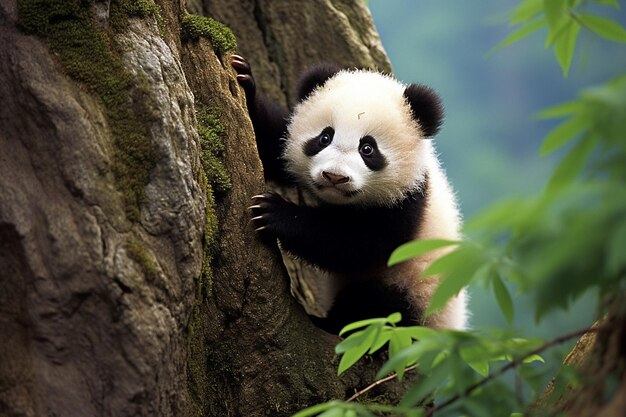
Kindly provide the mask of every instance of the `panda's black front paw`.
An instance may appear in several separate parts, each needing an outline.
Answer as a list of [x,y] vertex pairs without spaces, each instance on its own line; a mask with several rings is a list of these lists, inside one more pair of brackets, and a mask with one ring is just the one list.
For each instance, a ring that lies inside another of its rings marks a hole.
[[254,99],[256,92],[256,87],[254,79],[252,75],[250,64],[246,60],[246,59],[238,55],[231,55],[231,65],[237,73],[237,80],[243,89],[246,95],[247,102],[250,104]]
[[254,204],[249,208],[252,214],[251,223],[255,230],[262,235],[280,238],[281,231],[288,227],[288,220],[294,217],[291,213],[294,205],[286,201],[276,193],[272,192],[266,192],[252,197]]

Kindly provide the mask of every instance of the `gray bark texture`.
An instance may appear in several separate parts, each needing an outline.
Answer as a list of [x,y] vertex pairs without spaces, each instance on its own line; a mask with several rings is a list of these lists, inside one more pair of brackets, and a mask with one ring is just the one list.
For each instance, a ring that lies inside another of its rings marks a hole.
[[[221,51],[208,38],[186,39],[180,32],[187,12],[205,14],[227,24],[237,36],[239,51],[252,63],[260,89],[284,104],[290,103],[299,70],[322,61],[391,71],[368,12],[361,0],[290,1],[284,0],[200,1],[79,1],[2,0],[0,7],[0,297],[0,416],[287,416],[305,406],[345,396],[375,380],[376,359],[338,378],[333,348],[338,339],[315,328],[290,295],[287,278],[277,253],[262,246],[248,226],[249,197],[265,189],[245,100],[227,60],[231,51]],[[199,108],[217,111],[220,126],[212,128],[224,142],[220,159],[230,178],[231,188],[213,194],[204,161]],[[401,388],[391,384],[372,394],[396,399]]]

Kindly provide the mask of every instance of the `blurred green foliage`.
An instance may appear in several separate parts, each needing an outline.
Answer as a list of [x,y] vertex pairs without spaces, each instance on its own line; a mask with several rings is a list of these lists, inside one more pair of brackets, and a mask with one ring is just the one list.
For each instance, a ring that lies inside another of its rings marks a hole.
[[[547,30],[546,25],[529,34],[529,40],[502,48],[495,47],[526,24],[520,21],[525,15],[537,22],[543,19],[535,14],[541,7],[541,0],[528,3],[512,12],[522,2],[515,0],[486,0],[482,2],[421,0],[373,0],[369,4],[376,25],[397,77],[406,82],[420,82],[435,88],[442,97],[446,110],[446,119],[442,130],[435,140],[444,166],[460,200],[462,211],[467,219],[504,197],[521,197],[540,193],[548,180],[562,150],[542,158],[537,157],[543,139],[557,124],[558,120],[548,120],[536,111],[574,98],[582,87],[603,83],[626,68],[626,53],[621,45],[605,41],[588,30],[579,31],[577,49],[568,77],[564,78],[551,49],[546,47]],[[513,294],[517,309],[512,325],[523,334],[548,338],[560,331],[577,329],[590,323],[594,315],[593,296],[583,296],[568,313],[557,312],[548,316],[538,326],[533,319],[534,300],[525,294]],[[476,327],[507,325],[491,295],[481,287],[471,286],[470,291],[471,326]],[[625,25],[626,15],[612,8],[586,2],[581,10],[585,13],[603,15]],[[476,229],[467,228],[466,233],[471,237],[476,233]]]

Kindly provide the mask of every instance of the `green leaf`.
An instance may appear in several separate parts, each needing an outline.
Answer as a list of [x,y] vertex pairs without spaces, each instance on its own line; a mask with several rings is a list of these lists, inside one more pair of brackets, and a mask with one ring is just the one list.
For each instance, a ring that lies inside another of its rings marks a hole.
[[626,43],[626,30],[613,20],[600,16],[583,13],[577,16],[584,26],[598,35],[604,38],[615,42]]
[[429,395],[435,392],[436,389],[440,387],[448,377],[450,373],[449,361],[443,361],[434,368],[431,373],[419,379],[420,380],[409,389],[400,403],[400,407],[410,407],[419,403]]
[[543,0],[524,0],[516,6],[512,14],[510,21],[511,24],[515,24],[522,23],[526,22],[537,15],[543,11]]
[[351,349],[352,349],[361,344],[363,338],[365,333],[364,330],[352,334],[335,346],[335,353],[339,355]]
[[524,364],[528,364],[536,362],[544,363],[545,365],[545,359],[539,355],[535,354],[523,359],[522,362]]
[[514,309],[512,299],[508,290],[504,284],[499,276],[495,275],[492,280],[492,285],[493,291],[501,311],[509,324],[512,323],[514,315]]
[[392,324],[396,324],[402,321],[402,317],[401,313],[397,312],[390,314],[386,319],[387,322]]
[[377,336],[376,340],[373,342],[368,354],[371,354],[377,351],[383,347],[390,339],[393,333],[392,333],[391,329],[382,329],[378,335]]
[[317,415],[322,412],[338,406],[341,404],[340,402],[335,400],[336,401],[332,401],[325,403],[316,405],[305,409],[300,411],[291,417],[307,417]]
[[567,102],[545,109],[535,115],[540,119],[547,119],[558,118],[568,116],[581,111],[583,107],[583,103],[577,100]]
[[479,345],[475,345],[468,348],[464,348],[460,350],[460,355],[463,361],[483,377],[487,377],[489,374],[489,362],[484,356],[484,347]]
[[434,337],[437,333],[437,331],[431,328],[420,326],[410,326],[408,327],[399,328],[397,331],[408,335],[412,338],[416,340],[421,340],[430,337]]
[[495,52],[503,48],[511,45],[525,38],[538,30],[546,25],[546,20],[542,17],[532,21],[515,30],[515,31],[511,33],[503,40],[490,50],[488,54]]
[[[440,342],[434,338],[430,338],[428,339],[424,339],[412,344],[399,352],[395,352],[377,373],[376,378],[379,379],[389,374],[393,371],[397,371],[401,365],[404,368],[413,364],[431,352],[438,353],[443,349]],[[428,364],[420,363],[420,368],[428,370]],[[426,365],[423,368],[422,365]]]
[[389,354],[389,358],[395,357],[399,352],[408,347],[412,345],[412,339],[410,335],[397,329],[396,331],[393,331],[390,339]]
[[481,252],[472,246],[465,245],[454,251],[441,257],[434,261],[423,273],[424,276],[433,275],[441,275],[441,280],[432,297],[426,311],[427,316],[441,309],[446,305],[447,301],[458,294],[463,287],[467,286],[472,279],[475,273],[483,263],[483,257]]
[[[392,335],[390,339],[389,348],[389,357],[393,358],[398,355],[398,353],[411,345],[412,341],[411,337],[405,334],[396,331]],[[397,375],[399,380],[403,379],[405,364],[399,361],[397,365],[394,369]]]
[[468,221],[465,225],[465,231],[481,231],[490,230],[494,225],[498,225],[502,228],[508,227],[510,224],[515,223],[519,216],[519,213],[527,210],[528,201],[520,198],[509,198],[495,203],[483,210]]
[[387,318],[371,318],[373,319],[368,319],[355,322],[347,325],[340,331],[339,336],[341,336],[347,333],[356,329],[368,326],[374,324],[379,324],[383,325],[387,322]]
[[353,365],[361,358],[365,355],[370,348],[376,337],[376,326],[372,326],[367,328],[364,332],[363,337],[361,343],[357,346],[343,353],[342,357],[339,364],[338,371],[339,376]]
[[566,23],[562,29],[559,29],[559,35],[554,40],[554,52],[562,71],[564,78],[568,75],[575,49],[576,41],[580,30],[580,26],[575,21],[571,20]]
[[337,408],[333,408],[329,409],[321,414],[318,415],[318,417],[343,417],[345,416],[344,411],[346,411],[342,408],[338,407]]
[[573,148],[559,164],[552,175],[547,186],[547,193],[554,193],[557,189],[570,184],[582,170],[587,159],[596,146],[597,142],[597,137],[594,135],[585,137]]
[[557,33],[568,17],[566,13],[565,13],[567,5],[565,1],[559,0],[558,1],[552,0],[543,0],[543,7],[547,22],[550,29],[550,34],[553,35]]
[[540,155],[545,156],[557,150],[575,138],[580,133],[589,127],[589,123],[586,117],[579,116],[575,116],[561,124],[550,132],[546,137],[540,149]]
[[447,240],[416,240],[402,245],[395,250],[394,250],[389,259],[388,266],[391,266],[408,260],[440,248],[458,244],[459,242]]

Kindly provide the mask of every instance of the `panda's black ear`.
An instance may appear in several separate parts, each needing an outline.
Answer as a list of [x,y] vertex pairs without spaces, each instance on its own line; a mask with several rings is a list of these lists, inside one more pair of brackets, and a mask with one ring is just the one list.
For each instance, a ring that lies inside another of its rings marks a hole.
[[312,67],[303,74],[299,79],[297,93],[297,101],[300,102],[309,96],[313,90],[323,85],[326,81],[332,77],[342,69],[340,66],[333,64],[319,64]]
[[410,84],[405,90],[403,94],[411,108],[413,117],[419,124],[425,136],[430,137],[434,136],[439,130],[443,121],[443,106],[440,98],[434,90],[426,86],[415,84]]

